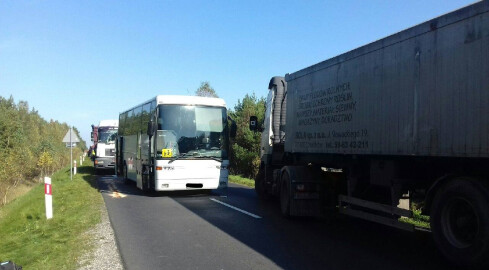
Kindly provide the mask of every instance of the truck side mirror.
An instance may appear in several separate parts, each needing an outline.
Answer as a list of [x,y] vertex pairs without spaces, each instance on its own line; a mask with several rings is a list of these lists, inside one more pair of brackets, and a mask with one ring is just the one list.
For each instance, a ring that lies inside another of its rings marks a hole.
[[259,127],[258,129],[258,118],[255,116],[251,116],[250,119],[249,125],[249,129],[252,131],[258,131]]
[[148,121],[147,128],[147,135],[151,137],[152,136],[153,136],[155,129],[154,121],[153,120],[149,120],[151,121]]

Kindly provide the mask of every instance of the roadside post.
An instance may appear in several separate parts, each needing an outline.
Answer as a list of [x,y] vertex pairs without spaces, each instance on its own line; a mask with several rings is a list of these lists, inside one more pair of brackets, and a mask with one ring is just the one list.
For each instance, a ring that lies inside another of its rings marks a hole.
[[[73,162],[73,150],[72,133],[72,127],[70,127],[69,134],[70,153],[70,164],[74,163]],[[73,172],[71,169],[70,171],[70,179],[71,181],[73,176]],[[76,167],[75,165],[75,169],[76,171]]]
[[53,217],[52,200],[52,191],[51,178],[49,177],[44,177],[45,187],[45,203],[46,217],[47,219],[51,219]]
[[74,161],[74,165],[73,174],[76,175],[77,171],[77,163],[75,159]]
[[73,176],[73,166],[72,168],[73,162],[73,147],[77,145],[75,144],[81,141],[80,140],[76,134],[76,133],[73,132],[73,128],[71,126],[68,131],[64,137],[62,141],[62,142],[66,143],[66,147],[69,147],[70,149],[70,180],[72,180]]

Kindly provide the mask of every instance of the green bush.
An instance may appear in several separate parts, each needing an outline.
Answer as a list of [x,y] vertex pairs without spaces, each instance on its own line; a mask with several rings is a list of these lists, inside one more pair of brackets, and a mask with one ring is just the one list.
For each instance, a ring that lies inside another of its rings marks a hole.
[[265,114],[265,98],[258,98],[254,95],[247,95],[242,100],[238,100],[238,104],[235,106],[234,110],[230,110],[231,117],[236,121],[237,127],[237,134],[231,148],[231,164],[230,169],[232,174],[239,174],[245,177],[254,178],[258,172],[260,161],[260,149],[261,133],[249,131],[249,120],[250,116],[257,116],[259,122],[262,122]]

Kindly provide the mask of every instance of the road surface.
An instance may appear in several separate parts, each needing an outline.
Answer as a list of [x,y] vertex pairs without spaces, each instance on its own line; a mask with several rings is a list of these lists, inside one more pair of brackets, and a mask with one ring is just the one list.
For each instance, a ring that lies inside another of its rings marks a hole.
[[125,185],[121,178],[106,175],[98,177],[98,186],[103,195],[125,268],[129,270],[134,269],[363,269],[453,269],[437,252],[432,241],[430,233],[420,232],[411,233],[339,215],[329,220],[305,219],[286,219],[281,216],[277,202],[260,202],[251,188],[230,184],[227,194],[190,192],[164,193],[153,195],[146,195],[133,185]]

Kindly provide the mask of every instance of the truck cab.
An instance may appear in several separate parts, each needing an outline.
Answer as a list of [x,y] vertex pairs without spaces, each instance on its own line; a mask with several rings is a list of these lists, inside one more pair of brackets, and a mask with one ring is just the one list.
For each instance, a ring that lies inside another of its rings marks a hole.
[[97,140],[95,149],[94,166],[96,171],[115,171],[115,164],[116,148],[115,144],[117,136],[118,126],[118,120],[102,120],[99,125],[97,129],[97,133],[98,135],[96,139]]

